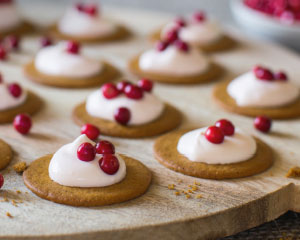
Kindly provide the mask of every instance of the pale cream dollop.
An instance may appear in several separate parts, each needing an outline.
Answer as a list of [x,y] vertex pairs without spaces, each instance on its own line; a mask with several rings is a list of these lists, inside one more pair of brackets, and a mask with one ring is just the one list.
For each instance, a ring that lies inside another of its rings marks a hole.
[[161,116],[165,106],[163,102],[154,95],[150,93],[144,92],[143,98],[138,100],[134,99],[130,99],[123,94],[115,98],[111,99],[107,99],[103,96],[101,88],[88,96],[86,103],[86,110],[89,115],[107,120],[114,121],[114,113],[118,108],[122,107],[126,107],[130,111],[131,115],[128,125],[139,125],[151,122]]
[[86,135],[81,135],[71,143],[65,145],[60,148],[53,156],[50,162],[48,170],[50,178],[55,182],[61,185],[73,187],[103,187],[112,185],[117,183],[121,181],[125,178],[126,174],[126,165],[124,161],[120,155],[116,155],[118,159],[119,163],[119,168],[117,172],[113,175],[109,175],[102,171],[100,167],[98,162],[102,155],[96,154],[95,160],[88,162],[82,161],[77,158],[77,150],[79,146],[83,143],[87,142],[95,145],[95,143],[89,139]]
[[299,88],[295,85],[289,81],[266,81],[258,79],[252,71],[250,71],[242,75],[231,81],[227,88],[228,94],[236,101],[237,105],[242,106],[265,107],[273,107],[282,106],[290,103],[296,100],[299,96]]
[[21,22],[21,18],[16,6],[14,3],[4,3],[0,4],[0,32],[3,32],[14,28],[18,26]]
[[248,160],[253,157],[256,152],[256,142],[253,137],[245,133],[241,130],[239,128],[235,128],[235,133],[231,136],[226,136],[223,143],[217,144],[212,143],[207,140],[204,134],[207,128],[208,127],[197,129],[186,133],[179,139],[177,147],[177,151],[186,157],[191,161],[196,162],[200,162],[210,164],[225,164],[236,163]]
[[63,33],[71,36],[84,37],[88,38],[104,36],[111,34],[117,30],[116,26],[112,23],[105,20],[99,15],[95,16],[90,16],[77,10],[74,6],[66,10],[66,12],[62,18],[58,23],[58,27],[59,31]]
[[78,79],[92,76],[100,73],[103,68],[103,64],[96,60],[91,59],[80,54],[74,54],[66,52],[66,42],[62,42],[56,45],[43,48],[37,53],[34,63],[37,70],[42,73],[49,75],[56,76],[71,77],[75,79],[78,78]]
[[21,105],[26,101],[27,97],[27,92],[23,89],[21,94],[19,97],[15,97],[9,92],[8,88],[8,84],[4,83],[0,83],[0,111],[2,111],[14,108]]
[[152,72],[163,74],[171,76],[182,76],[195,75],[200,74],[206,71],[210,64],[208,58],[197,49],[191,46],[187,52],[182,51],[178,49],[175,46],[171,45],[163,51],[159,51],[155,49],[148,50],[141,55],[139,59],[139,66],[143,71]]

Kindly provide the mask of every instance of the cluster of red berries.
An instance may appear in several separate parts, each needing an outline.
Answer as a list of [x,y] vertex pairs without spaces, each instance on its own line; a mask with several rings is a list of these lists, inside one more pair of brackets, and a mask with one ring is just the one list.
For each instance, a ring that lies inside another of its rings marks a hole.
[[253,9],[274,17],[278,18],[284,22],[284,23],[288,23],[291,24],[295,22],[300,20],[300,0],[244,0],[245,5]]
[[18,36],[14,35],[10,35],[6,37],[1,41],[0,42],[0,61],[4,61],[7,60],[8,54],[8,53],[12,51],[16,51],[19,50],[20,46],[20,39]]
[[[125,94],[125,96],[131,99],[137,100],[142,99],[145,91],[147,92],[151,92],[153,87],[153,82],[147,79],[142,79],[140,80],[139,80],[137,85],[135,85],[127,81],[122,81],[120,82],[116,85],[112,83],[107,83],[103,85],[101,89],[103,96],[107,99],[112,99],[117,97],[121,94]],[[114,116],[115,120],[119,123],[123,125],[125,125],[129,122],[131,115],[131,114],[128,108],[124,107],[120,107],[115,111]]]
[[[234,135],[235,129],[234,125],[229,121],[225,119],[220,119],[222,120],[217,121],[214,126],[209,126],[205,132],[205,136],[208,141],[215,144],[219,144],[223,142],[225,137],[226,136],[230,136]],[[271,119],[265,116],[259,116],[255,118],[254,123],[255,128],[260,131],[266,133],[270,130],[272,123]]]
[[86,14],[93,17],[98,15],[99,11],[98,6],[94,4],[89,4],[79,3],[75,5],[75,6],[78,11]]
[[[119,167],[119,162],[117,158],[114,154],[115,154],[115,149],[114,145],[110,142],[109,141],[101,140],[95,146],[92,144],[87,142],[83,143],[78,147],[77,151],[77,155],[78,159],[82,161],[89,162],[94,160],[96,156],[96,154],[102,154],[102,156],[99,161],[99,167],[106,173],[110,175],[114,174],[118,171]],[[91,139],[94,140],[98,138],[100,134],[100,132],[98,128],[90,124],[85,124],[81,129],[81,133],[84,134]]]
[[283,81],[287,81],[288,79],[287,74],[281,71],[273,73],[270,69],[263,67],[258,65],[253,68],[253,71],[256,77],[257,78],[261,80],[268,81],[276,81],[274,80]]

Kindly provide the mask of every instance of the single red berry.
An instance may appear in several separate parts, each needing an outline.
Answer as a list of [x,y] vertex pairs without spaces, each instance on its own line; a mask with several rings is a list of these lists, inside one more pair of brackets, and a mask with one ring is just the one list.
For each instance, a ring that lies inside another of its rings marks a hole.
[[255,75],[258,79],[269,81],[273,81],[274,79],[273,73],[270,70],[260,66],[255,66],[253,69],[253,71]]
[[205,136],[208,141],[215,144],[219,144],[223,142],[224,140],[224,135],[222,130],[218,127],[214,126],[210,126],[205,132]]
[[179,49],[180,51],[187,52],[188,52],[189,48],[188,44],[185,42],[180,40],[176,40],[175,43],[174,43],[178,50]]
[[20,133],[25,135],[26,134],[30,131],[32,124],[32,122],[30,116],[26,114],[18,114],[14,119],[13,124],[15,129]]
[[287,73],[282,72],[278,72],[274,74],[274,78],[277,80],[283,81],[287,81],[288,79],[287,75],[285,74]]
[[161,52],[165,50],[169,45],[169,43],[164,41],[159,41],[156,43],[156,47],[157,51]]
[[14,35],[9,35],[11,36],[7,36],[5,40],[7,43],[10,49],[14,49],[15,50],[19,49],[20,38],[18,36]]
[[81,3],[79,3],[75,5],[76,9],[81,12],[85,11],[84,10],[84,5]]
[[186,26],[186,22],[185,22],[184,18],[180,17],[177,18],[173,21],[178,25],[176,26],[182,27]]
[[66,48],[67,52],[68,52],[72,54],[78,54],[80,49],[80,46],[77,42],[73,41],[68,41],[67,44]]
[[16,83],[12,83],[8,85],[8,89],[12,96],[16,98],[20,97],[22,93],[22,89],[20,85]]
[[139,87],[135,85],[128,85],[127,87],[126,85],[124,92],[128,98],[135,99],[137,100],[143,98],[143,90]]
[[255,128],[262,132],[266,133],[269,132],[269,131],[271,127],[272,123],[271,119],[265,116],[259,116],[255,118],[254,123]]
[[7,57],[7,53],[5,48],[3,47],[5,46],[0,45],[0,60],[4,61],[4,59],[5,61]]
[[90,143],[86,142],[80,145],[77,150],[77,155],[78,159],[83,161],[88,162],[94,160],[96,155],[96,150],[94,146]]
[[0,189],[1,189],[4,183],[4,178],[2,174],[0,174]]
[[91,6],[87,6],[84,8],[84,12],[90,16],[94,17],[95,16],[98,14],[98,9],[96,5],[89,5]]
[[81,127],[81,134],[85,134],[89,139],[93,140],[97,139],[100,134],[100,133],[99,129],[95,126],[91,124],[86,124]]
[[130,110],[124,107],[121,107],[117,109],[114,113],[114,117],[115,119],[119,124],[126,125],[129,121],[131,117],[131,115]]
[[49,46],[53,44],[52,39],[46,36],[44,36],[40,38],[40,41],[41,47],[45,47]]
[[198,22],[202,22],[206,20],[206,16],[204,12],[202,11],[198,11],[193,14],[193,19],[197,21]]
[[111,142],[103,140],[101,141],[99,141],[96,145],[96,150],[97,154],[113,154],[115,153],[115,149],[114,145]]
[[230,136],[234,134],[235,130],[235,128],[233,124],[229,121],[225,119],[222,119],[218,121],[215,124],[215,126],[220,128],[225,136]]
[[118,90],[118,91],[123,92],[124,92],[126,86],[132,84],[128,81],[122,81],[116,84],[118,85],[116,86]]
[[152,92],[151,91],[153,87],[153,82],[147,79],[144,78],[138,81],[138,86],[143,90],[148,92]]
[[116,86],[112,83],[107,83],[103,85],[101,89],[102,91],[103,96],[108,99],[112,99],[118,96],[120,92],[118,90]]
[[172,43],[178,39],[178,31],[177,29],[173,29],[167,32],[166,33],[164,38],[168,43]]
[[115,156],[111,154],[105,154],[99,161],[99,165],[102,170],[107,174],[112,175],[116,173],[118,171],[119,167],[119,162],[116,156]]

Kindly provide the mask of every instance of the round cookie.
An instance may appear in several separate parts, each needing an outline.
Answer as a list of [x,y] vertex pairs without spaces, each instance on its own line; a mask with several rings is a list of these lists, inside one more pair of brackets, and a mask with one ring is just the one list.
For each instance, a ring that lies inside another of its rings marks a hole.
[[21,36],[27,34],[35,32],[33,31],[35,30],[33,25],[25,21],[23,21],[20,25],[12,29],[6,30],[8,31],[0,32],[0,38],[2,38],[8,35],[14,35]]
[[67,77],[52,76],[39,72],[35,67],[33,60],[24,66],[24,71],[26,76],[33,81],[40,84],[56,87],[65,88],[86,88],[98,86],[106,82],[111,81],[121,76],[121,74],[118,69],[106,62],[101,62],[103,65],[103,70],[99,74],[89,77],[80,79],[76,79]]
[[218,79],[219,78],[223,75],[225,70],[219,65],[215,63],[211,63],[210,66],[207,71],[198,75],[180,76],[174,76],[162,75],[158,73],[148,72],[149,71],[146,72],[140,69],[138,62],[139,62],[139,56],[134,57],[136,58],[131,59],[128,65],[129,70],[134,74],[141,78],[145,78],[150,79],[154,81],[165,83],[176,84],[191,84],[204,83],[211,82]]
[[264,115],[271,118],[276,119],[284,119],[295,118],[300,117],[300,97],[294,102],[290,103],[290,104],[278,107],[265,107],[261,108],[257,107],[242,107],[237,105],[235,100],[227,93],[227,87],[231,81],[225,81],[220,83],[214,88],[213,93],[213,98],[217,104],[221,106],[224,109],[231,112],[252,117],[255,117],[259,115]]
[[[201,50],[207,53],[219,52],[224,51],[230,50],[236,47],[238,44],[234,39],[227,35],[222,35],[222,37],[216,41],[215,41],[211,43],[199,46],[197,47]],[[161,29],[154,32],[150,35],[150,40],[153,42],[161,40]]]
[[14,120],[15,116],[21,113],[26,113],[30,115],[32,115],[36,113],[41,109],[43,105],[43,101],[37,95],[30,91],[27,91],[27,97],[25,101],[22,105],[17,106],[17,107],[1,111],[0,112],[0,124],[6,123],[10,123]]
[[187,175],[201,178],[221,180],[222,179],[229,179],[245,177],[251,176],[262,172],[269,168],[273,163],[273,156],[271,148],[259,139],[255,138],[257,145],[257,151],[254,157],[246,161],[230,164],[209,164],[197,162],[193,162],[189,160],[184,156],[180,154],[177,150],[177,144],[180,138],[184,133],[188,132],[188,130],[180,130],[164,135],[157,139],[154,145],[154,153],[157,160],[163,165],[170,169]]
[[40,197],[54,202],[74,206],[86,206],[84,207],[100,206],[124,202],[140,196],[146,192],[151,182],[151,173],[148,168],[138,161],[129,157],[122,155],[122,157],[126,164],[126,175],[125,179],[118,183],[107,187],[93,187],[89,188],[71,187],[63,186],[53,181],[49,177],[48,168],[52,155],[47,155],[34,161],[23,173],[24,184],[34,193]]
[[4,169],[10,162],[12,158],[13,153],[11,148],[7,143],[0,139],[0,170]]
[[175,108],[169,104],[165,104],[165,109],[161,116],[157,119],[151,122],[142,125],[130,126],[124,126],[117,123],[116,122],[90,116],[86,111],[85,106],[85,102],[75,107],[73,111],[73,118],[76,123],[80,126],[88,123],[92,124],[96,126],[101,130],[101,134],[115,137],[132,138],[139,138],[150,137],[158,135],[166,132],[178,127],[182,120],[182,114]]
[[72,36],[68,35],[62,33],[58,30],[57,25],[54,25],[49,28],[50,35],[57,39],[62,40],[71,40],[84,44],[84,43],[93,44],[109,42],[117,41],[122,40],[129,38],[132,34],[127,28],[121,25],[117,25],[116,28],[117,28],[115,32],[110,35],[95,38],[79,37]]

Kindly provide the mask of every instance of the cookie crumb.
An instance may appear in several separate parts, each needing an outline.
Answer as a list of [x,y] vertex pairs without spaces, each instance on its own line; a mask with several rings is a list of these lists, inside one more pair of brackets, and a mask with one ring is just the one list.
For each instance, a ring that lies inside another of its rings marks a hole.
[[201,194],[197,194],[196,197],[198,199],[202,198],[202,195]]
[[195,185],[193,185],[192,188],[193,191],[197,191],[198,189],[199,188]]
[[180,179],[179,178],[178,183],[182,183],[183,181],[184,180]]
[[21,191],[20,190],[16,190],[17,195],[18,194],[21,194]]
[[26,170],[27,166],[26,162],[19,162],[13,165],[13,167],[14,171],[19,174],[21,174]]
[[188,193],[190,193],[194,194],[194,192],[190,189],[188,189]]
[[174,194],[177,196],[181,195],[180,194],[179,190],[178,192],[177,190]]
[[288,172],[286,175],[286,177],[291,178],[299,178],[300,176],[300,167],[292,167]]
[[16,207],[18,207],[18,206],[15,200],[11,200],[12,205]]
[[173,190],[175,189],[175,185],[173,184],[169,184],[168,187],[168,189]]
[[194,180],[194,185],[200,186],[201,184],[199,182],[195,181]]
[[13,217],[9,212],[6,212],[6,216],[10,218],[14,218]]
[[191,195],[187,194],[185,195],[187,199],[191,198]]

